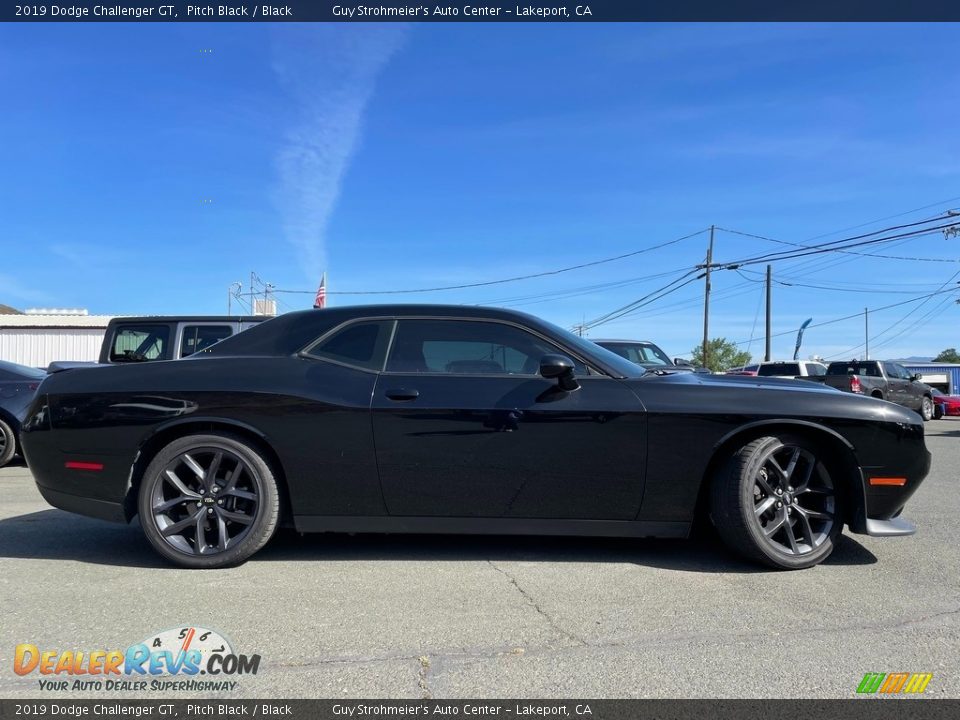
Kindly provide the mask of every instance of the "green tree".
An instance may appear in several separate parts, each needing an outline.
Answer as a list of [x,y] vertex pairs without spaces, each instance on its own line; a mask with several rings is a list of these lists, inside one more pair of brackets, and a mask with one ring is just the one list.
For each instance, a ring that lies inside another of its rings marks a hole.
[[934,360],[934,362],[955,363],[960,363],[960,355],[955,348],[949,348],[942,351]]
[[699,344],[691,350],[691,362],[697,367],[705,366],[713,372],[744,366],[750,362],[751,354],[746,351],[740,351],[734,343],[724,338],[715,338],[708,341],[708,363],[704,366],[703,359],[703,346]]

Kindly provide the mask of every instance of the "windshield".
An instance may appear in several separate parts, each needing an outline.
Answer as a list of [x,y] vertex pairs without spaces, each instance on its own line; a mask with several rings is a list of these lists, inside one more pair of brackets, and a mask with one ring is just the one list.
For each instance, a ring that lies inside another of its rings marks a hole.
[[563,342],[579,352],[587,358],[593,357],[600,360],[623,377],[640,377],[646,371],[641,367],[606,349],[587,339],[578,336],[554,324],[545,322],[557,335]]
[[673,368],[673,364],[665,353],[653,343],[608,341],[597,341],[597,344],[625,359],[649,369],[668,366]]

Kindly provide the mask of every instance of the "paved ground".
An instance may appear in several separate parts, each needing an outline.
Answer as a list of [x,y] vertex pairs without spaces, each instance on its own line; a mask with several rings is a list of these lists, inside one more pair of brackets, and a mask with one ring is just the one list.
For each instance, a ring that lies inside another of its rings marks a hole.
[[734,558],[712,542],[502,538],[281,536],[242,568],[211,572],[179,571],[162,565],[136,529],[80,518],[50,508],[40,499],[24,466],[0,469],[0,697],[38,697],[37,683],[11,673],[14,645],[25,642],[61,649],[124,648],[161,629],[197,623],[223,631],[241,652],[262,654],[262,672],[242,680],[237,695],[248,697],[620,697],[850,697],[865,672],[934,672],[927,695],[960,697],[960,550],[958,546],[960,419],[930,422],[927,441],[934,457],[932,473],[907,510],[920,529],[913,538],[885,540],[845,536],[829,562],[815,569],[792,573],[763,572]]

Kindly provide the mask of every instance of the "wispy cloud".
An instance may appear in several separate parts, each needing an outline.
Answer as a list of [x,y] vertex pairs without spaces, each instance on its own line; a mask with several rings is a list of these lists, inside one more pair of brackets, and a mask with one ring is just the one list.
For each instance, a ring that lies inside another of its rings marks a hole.
[[345,27],[341,25],[285,26],[274,35],[274,69],[286,91],[290,94],[295,111],[277,160],[279,179],[277,203],[282,215],[285,236],[299,251],[303,269],[308,277],[316,279],[326,266],[325,232],[340,193],[344,177],[359,140],[364,112],[373,93],[378,75],[402,43],[406,33],[405,27],[391,24],[382,26]]
[[35,289],[25,284],[15,277],[7,274],[0,274],[0,301],[6,304],[31,303],[47,304],[52,302],[52,297],[48,292]]

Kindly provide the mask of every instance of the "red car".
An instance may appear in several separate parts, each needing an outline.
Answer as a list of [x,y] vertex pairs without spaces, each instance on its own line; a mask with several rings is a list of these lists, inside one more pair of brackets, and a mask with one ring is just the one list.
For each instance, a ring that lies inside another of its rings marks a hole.
[[934,411],[934,417],[939,418],[947,416],[960,416],[960,396],[952,395],[946,395],[934,388],[933,393],[933,398],[935,406]]

